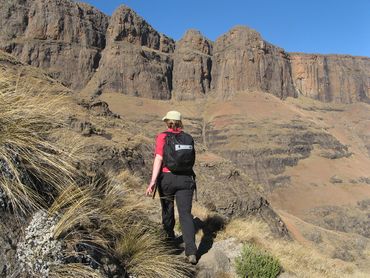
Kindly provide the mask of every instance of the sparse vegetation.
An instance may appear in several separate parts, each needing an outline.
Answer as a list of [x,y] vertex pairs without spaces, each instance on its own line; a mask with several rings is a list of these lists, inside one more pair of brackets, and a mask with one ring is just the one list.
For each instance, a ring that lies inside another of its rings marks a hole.
[[312,223],[324,228],[332,230],[350,233],[354,233],[365,237],[370,239],[370,223],[368,215],[368,210],[364,209],[361,209],[361,203],[356,206],[349,206],[345,207],[339,206],[326,206],[315,208],[310,211],[312,220]]
[[242,251],[239,257],[236,258],[236,272],[240,278],[248,277],[255,278],[259,277],[274,278],[280,273],[281,268],[278,260],[266,252],[266,251],[259,249],[256,245],[246,243],[243,247]]
[[341,179],[339,176],[335,175],[331,177],[330,180],[330,181],[332,184],[343,183],[342,177]]
[[318,231],[311,231],[313,232],[305,233],[304,234],[305,238],[306,238],[311,241],[316,242],[314,243],[319,244],[323,242],[322,236],[320,232]]

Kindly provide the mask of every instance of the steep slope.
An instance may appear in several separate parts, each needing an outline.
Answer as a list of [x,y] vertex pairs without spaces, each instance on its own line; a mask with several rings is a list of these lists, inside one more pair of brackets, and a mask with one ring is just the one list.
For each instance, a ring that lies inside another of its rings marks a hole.
[[[361,201],[360,193],[367,197],[366,185],[368,177],[370,142],[368,113],[370,69],[369,58],[340,55],[322,55],[289,53],[264,41],[257,32],[246,27],[236,27],[212,42],[194,30],[187,32],[178,43],[159,33],[131,9],[125,6],[118,8],[111,18],[88,5],[67,0],[53,1],[40,0],[32,1],[23,0],[11,1],[0,0],[1,15],[0,48],[16,56],[23,62],[45,69],[48,74],[72,88],[83,89],[83,97],[89,100],[83,105],[90,109],[106,109],[106,104],[98,99],[106,100],[115,111],[136,123],[142,124],[149,130],[141,130],[145,135],[152,137],[159,124],[153,124],[172,105],[187,114],[193,134],[207,152],[227,160],[264,186],[276,206],[303,217],[314,206],[322,188],[315,188],[315,184],[329,184],[327,193],[344,194],[343,200]],[[99,139],[112,136],[101,132],[88,121],[82,122],[73,118],[70,124],[88,134],[99,133]],[[298,200],[305,196],[306,185],[315,197],[310,201],[295,204],[281,201],[287,196]],[[124,151],[120,150],[118,155],[107,147],[103,151],[121,159]],[[349,191],[356,195],[353,199],[348,197],[344,180],[349,182]],[[321,104],[308,98],[324,102],[343,103],[352,105]],[[326,201],[325,205],[335,205],[335,199]],[[151,99],[168,100],[152,104]],[[89,103],[91,97],[96,99],[97,103]],[[295,193],[291,189],[295,186],[299,187]]]
[[323,228],[369,238],[365,231],[369,230],[369,223],[365,216],[369,211],[368,203],[370,198],[370,192],[368,183],[370,159],[367,146],[369,142],[369,105],[361,103],[346,105],[325,105],[319,102],[305,99],[291,101],[292,106],[301,109],[302,113],[335,137],[339,141],[348,148],[349,156],[340,158],[336,156],[330,158],[322,157],[322,152],[316,147],[307,159],[299,161],[296,167],[287,168],[283,174],[290,177],[290,184],[275,189],[270,195],[269,200],[277,207],[308,222],[313,223]]
[[[245,207],[256,208],[260,202],[247,205],[243,200],[249,200],[248,194],[242,190],[251,186],[262,194],[288,223],[288,227],[294,238],[303,244],[311,242],[309,246],[315,246],[315,235],[321,232],[323,236],[323,243],[316,246],[324,255],[345,260],[349,258],[365,267],[366,247],[361,248],[355,244],[360,240],[368,242],[366,232],[370,228],[365,216],[369,211],[370,190],[368,186],[370,158],[368,151],[369,141],[369,106],[363,102],[349,105],[339,104],[326,104],[306,97],[282,99],[257,91],[236,93],[228,100],[206,98],[195,101],[158,101],[124,96],[116,93],[103,94],[99,97],[108,103],[113,111],[129,121],[135,122],[142,128],[142,132],[154,138],[155,133],[164,128],[160,120],[168,109],[177,109],[185,115],[185,128],[195,136],[199,151],[197,173],[199,177],[199,199],[208,209],[229,214],[244,216]],[[253,182],[237,185],[244,176],[250,177]],[[262,217],[268,211],[259,210]],[[335,240],[325,235],[335,234]],[[342,238],[348,244],[340,244]],[[307,225],[295,224],[304,221]]]

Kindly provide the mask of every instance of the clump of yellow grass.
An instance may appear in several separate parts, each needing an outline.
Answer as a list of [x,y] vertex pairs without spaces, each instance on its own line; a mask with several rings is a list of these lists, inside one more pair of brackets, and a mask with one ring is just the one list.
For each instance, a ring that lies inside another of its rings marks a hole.
[[27,213],[44,206],[47,201],[55,194],[63,189],[65,183],[69,182],[76,173],[73,164],[73,156],[66,148],[46,139],[52,130],[63,125],[63,119],[62,115],[65,108],[65,96],[62,94],[50,96],[41,92],[37,93],[36,88],[23,87],[19,82],[1,73],[0,78],[0,162],[3,168],[0,174],[0,189],[4,192],[10,203],[12,210],[16,213]]
[[52,267],[50,272],[49,275],[50,278],[77,278],[75,277],[82,278],[104,278],[104,276],[99,272],[85,265],[78,263],[71,263],[64,265],[60,265],[56,267]]
[[114,258],[129,273],[137,277],[188,277],[191,272],[189,265],[180,258],[174,255],[172,251],[163,241],[158,231],[145,217],[146,206],[136,200],[137,196],[130,189],[137,180],[134,176],[129,178],[128,172],[120,174],[126,178],[126,184],[108,181],[102,183],[98,182],[83,186],[70,185],[55,201],[49,210],[50,215],[58,214],[60,220],[56,225],[53,232],[55,238],[63,240],[70,249],[65,251],[67,256],[79,256],[74,247],[83,245],[92,247],[102,254]]

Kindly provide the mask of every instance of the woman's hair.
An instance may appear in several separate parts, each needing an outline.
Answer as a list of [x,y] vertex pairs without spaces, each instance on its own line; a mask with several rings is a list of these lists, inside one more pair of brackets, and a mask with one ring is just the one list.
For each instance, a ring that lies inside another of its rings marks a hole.
[[169,119],[165,120],[166,123],[168,128],[175,130],[177,130],[179,128],[183,128],[183,125],[181,120],[174,120]]

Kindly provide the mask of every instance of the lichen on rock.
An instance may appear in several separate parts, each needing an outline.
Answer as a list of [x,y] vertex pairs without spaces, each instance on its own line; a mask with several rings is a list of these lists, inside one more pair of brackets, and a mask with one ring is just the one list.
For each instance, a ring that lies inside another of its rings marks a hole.
[[31,221],[25,230],[25,235],[24,240],[19,243],[18,242],[16,255],[21,271],[31,274],[41,275],[41,277],[49,277],[49,273],[50,267],[58,265],[63,262],[63,258],[62,249],[63,245],[62,241],[53,238],[53,230],[58,220],[57,216],[50,217],[45,211],[38,211],[33,216]]

